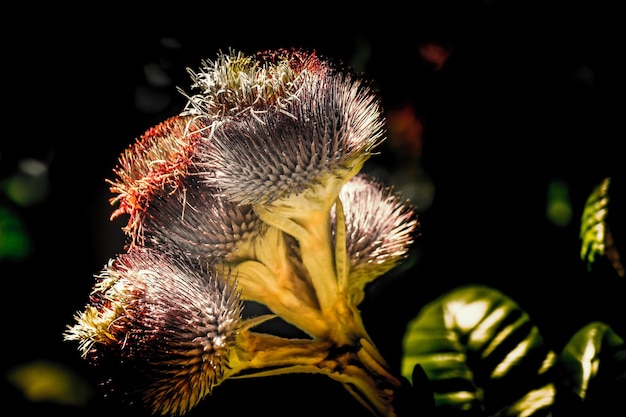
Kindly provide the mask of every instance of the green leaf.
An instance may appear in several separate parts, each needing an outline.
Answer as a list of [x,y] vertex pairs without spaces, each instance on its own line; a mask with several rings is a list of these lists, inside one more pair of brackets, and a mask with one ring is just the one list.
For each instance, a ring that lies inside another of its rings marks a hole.
[[611,178],[607,177],[598,185],[593,190],[586,200],[581,220],[579,235],[581,242],[580,258],[585,262],[590,270],[598,261],[595,257],[605,257],[620,277],[626,277],[626,271],[620,259],[620,254],[615,243],[612,231],[608,220],[610,211],[612,210],[610,192],[611,182]]
[[499,291],[485,286],[469,285],[455,289],[426,305],[408,325],[403,341],[402,375],[411,381],[415,366],[421,366],[431,382],[435,399],[436,415],[454,416],[459,415],[536,416],[548,414],[554,402],[555,392],[553,381],[556,356],[545,344],[536,326],[531,323],[527,314],[514,302]]
[[559,393],[560,402],[564,411],[581,413],[586,412],[582,415],[598,415],[605,410],[614,415],[618,414],[617,410],[622,409],[625,413],[624,398],[626,391],[626,346],[623,338],[616,334],[610,326],[602,322],[592,322],[578,331],[565,346],[559,357],[559,362],[562,378]]
[[21,220],[17,215],[7,208],[0,206],[0,260],[24,260],[30,253],[31,246],[29,237]]

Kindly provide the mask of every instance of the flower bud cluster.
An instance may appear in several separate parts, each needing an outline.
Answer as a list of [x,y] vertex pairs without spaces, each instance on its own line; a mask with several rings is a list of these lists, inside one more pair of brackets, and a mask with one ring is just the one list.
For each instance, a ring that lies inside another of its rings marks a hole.
[[[203,61],[199,72],[190,72],[196,94],[185,94],[189,101],[181,113],[150,129],[122,154],[111,183],[112,204],[118,206],[111,218],[126,215],[127,252],[114,258],[97,277],[89,302],[65,333],[65,339],[78,341],[81,353],[95,365],[113,362],[128,371],[123,390],[136,394],[154,415],[184,415],[225,379],[276,375],[293,372],[325,374],[340,382],[375,415],[393,416],[393,393],[401,382],[393,376],[364,327],[358,307],[365,296],[366,285],[398,265],[408,254],[419,227],[415,208],[389,187],[359,171],[384,139],[384,121],[378,99],[369,85],[329,60],[303,50],[275,50],[252,55],[234,52],[220,53],[214,61]],[[259,332],[257,325],[276,316],[300,329],[308,337],[296,339]],[[242,313],[248,299],[263,304],[271,311],[271,315],[245,318]]]

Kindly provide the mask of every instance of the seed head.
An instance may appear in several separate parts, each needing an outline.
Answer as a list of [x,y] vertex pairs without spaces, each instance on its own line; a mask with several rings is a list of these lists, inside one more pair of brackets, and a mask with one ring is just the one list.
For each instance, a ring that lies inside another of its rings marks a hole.
[[110,262],[98,277],[88,304],[83,312],[76,315],[76,323],[67,329],[64,339],[77,341],[84,356],[115,379],[115,388],[125,390],[132,399],[137,395],[153,414],[168,415],[182,415],[193,407],[222,381],[223,374],[228,365],[230,351],[234,348],[241,321],[241,304],[238,292],[229,284],[210,274],[201,276],[194,267],[172,254],[167,255],[142,248],[136,248]]

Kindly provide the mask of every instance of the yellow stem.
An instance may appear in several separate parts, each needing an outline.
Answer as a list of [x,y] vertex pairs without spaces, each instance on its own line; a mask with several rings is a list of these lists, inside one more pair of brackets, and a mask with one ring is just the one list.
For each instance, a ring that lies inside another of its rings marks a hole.
[[338,281],[340,290],[345,292],[348,287],[349,270],[349,266],[346,243],[346,234],[345,215],[343,209],[343,205],[339,196],[335,201],[335,261]]
[[275,335],[244,330],[239,334],[236,345],[229,358],[229,367],[223,379],[232,378],[243,378],[272,376],[289,373],[319,373],[319,365],[327,356],[331,346],[330,342],[313,339],[292,339],[280,337]]
[[242,298],[259,302],[267,306],[271,311],[279,316],[284,320],[294,325],[311,336],[322,338],[329,334],[328,326],[318,311],[305,302],[306,297],[298,297],[299,293],[290,288],[278,284],[271,271],[263,264],[257,261],[246,261],[233,267],[237,278],[239,287],[242,291]]
[[254,208],[261,220],[267,224],[275,227],[296,238],[300,246],[303,265],[307,270],[316,294],[322,312],[328,311],[333,305],[338,294],[338,288],[332,244],[329,213],[325,211],[307,212],[307,222],[301,225],[289,218],[277,213],[262,205],[256,205]]
[[243,330],[238,336],[237,346],[229,361],[229,366],[224,378],[245,378],[274,376],[292,373],[324,374],[341,383],[351,395],[378,417],[397,417],[393,405],[394,395],[401,385],[401,381],[390,373],[387,364],[373,345],[366,341],[350,347],[338,348],[329,341],[283,338],[278,336]]

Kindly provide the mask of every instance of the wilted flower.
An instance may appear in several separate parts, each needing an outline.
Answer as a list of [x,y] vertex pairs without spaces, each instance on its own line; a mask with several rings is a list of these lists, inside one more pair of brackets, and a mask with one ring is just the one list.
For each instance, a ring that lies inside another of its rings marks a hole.
[[[375,93],[364,81],[314,53],[297,50],[277,50],[250,56],[239,53],[220,54],[215,61],[204,61],[200,72],[190,71],[197,94],[192,96],[182,113],[147,131],[121,158],[111,190],[118,195],[110,201],[120,206],[113,215],[129,214],[130,220],[125,230],[130,239],[128,254],[121,255],[98,280],[89,304],[65,338],[78,341],[82,352],[97,364],[106,359],[119,360],[149,380],[142,398],[156,414],[184,414],[224,379],[266,376],[292,372],[324,374],[340,382],[375,415],[394,417],[394,392],[401,386],[366,331],[358,307],[365,294],[365,286],[406,259],[419,225],[414,207],[387,186],[358,172],[384,138],[382,111]],[[295,339],[255,332],[255,326],[275,315],[301,329],[309,338]],[[256,318],[241,319],[241,307],[248,299],[265,305],[273,314]]]

